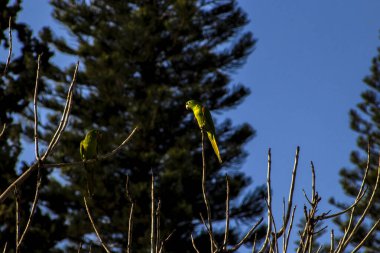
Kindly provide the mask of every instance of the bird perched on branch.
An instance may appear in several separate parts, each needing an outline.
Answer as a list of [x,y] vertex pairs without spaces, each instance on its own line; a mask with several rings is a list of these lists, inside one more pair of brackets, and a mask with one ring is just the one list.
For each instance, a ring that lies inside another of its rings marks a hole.
[[98,130],[92,130],[87,133],[85,137],[80,143],[80,154],[82,159],[84,163],[84,167],[86,171],[87,177],[87,190],[90,197],[93,195],[94,187],[94,176],[93,169],[91,169],[86,165],[86,161],[90,159],[97,159],[98,151],[98,142],[99,136],[100,134]]
[[219,162],[222,163],[222,161],[216,140],[215,133],[215,128],[211,115],[210,111],[199,102],[195,100],[190,100],[186,102],[186,109],[188,110],[192,110],[199,126],[201,130],[205,131],[207,134],[209,140],[217,157]]

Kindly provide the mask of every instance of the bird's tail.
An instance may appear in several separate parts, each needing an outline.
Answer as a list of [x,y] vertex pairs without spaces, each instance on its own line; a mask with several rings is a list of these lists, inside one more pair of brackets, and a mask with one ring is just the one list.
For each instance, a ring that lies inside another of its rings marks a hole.
[[94,175],[93,170],[92,168],[88,168],[90,167],[84,163],[84,168],[86,172],[87,190],[88,195],[91,199],[94,193]]
[[218,147],[216,140],[215,135],[209,132],[207,132],[208,137],[215,153],[219,161],[219,163],[222,163],[222,161]]

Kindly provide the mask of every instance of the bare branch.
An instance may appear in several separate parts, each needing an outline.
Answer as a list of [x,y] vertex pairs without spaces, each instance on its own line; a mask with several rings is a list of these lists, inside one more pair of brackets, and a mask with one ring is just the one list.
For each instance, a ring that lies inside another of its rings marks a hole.
[[12,52],[12,34],[11,23],[12,19],[13,18],[9,17],[9,50],[8,55],[5,66],[3,73],[4,77],[6,75],[7,71],[8,68],[10,63]]
[[202,127],[201,131],[202,137],[202,165],[203,163],[202,170],[202,188],[203,198],[206,206],[208,225],[209,229],[210,241],[211,252],[214,252],[214,246],[216,243],[213,238],[213,233],[211,217],[211,211],[209,201],[207,196],[206,187],[206,163],[205,158],[204,139],[204,131]]
[[285,218],[285,221],[282,227],[277,234],[277,238],[281,237],[282,235],[285,231],[288,224],[291,212],[293,200],[293,196],[296,178],[297,171],[299,158],[300,147],[298,146],[297,146],[294,160],[294,164],[292,172],[292,177],[289,192],[288,201],[287,210]]
[[331,238],[330,243],[330,249],[329,253],[333,253],[334,251],[335,245],[334,247],[335,240],[334,235],[334,231],[332,228],[330,238]]
[[162,253],[163,251],[164,246],[167,241],[169,240],[176,230],[175,229],[162,241],[161,241],[160,245],[161,243],[158,253]]
[[[205,221],[204,217],[203,217],[202,213],[200,213],[200,217],[202,222],[206,228],[207,231],[211,239],[210,240],[213,244],[213,245],[217,250],[218,246],[214,238],[214,236],[212,232]],[[212,252],[214,252],[213,250]]]
[[200,253],[195,244],[195,243],[192,233],[191,235],[191,239],[194,250],[198,253]]
[[284,253],[288,252],[287,251],[287,249],[289,244],[289,240],[293,224],[295,212],[296,210],[296,206],[294,206],[292,213],[290,222],[288,231],[286,239],[286,243],[284,249]]
[[29,229],[32,219],[36,209],[39,195],[39,191],[41,184],[41,177],[40,172],[38,169],[37,178],[36,189],[34,198],[31,209],[29,217],[25,228],[18,242],[18,246],[21,246],[23,240],[26,234]]
[[[268,156],[267,175],[267,193],[268,207],[270,207],[271,207],[271,149],[269,148],[268,152]],[[264,242],[260,250],[259,249],[259,253],[263,253],[265,250],[269,241],[270,234],[272,230],[272,221],[270,212],[269,208],[268,208],[267,215],[268,224],[267,226],[267,230]]]
[[151,233],[150,237],[151,243],[151,253],[155,253],[155,239],[154,241],[155,233],[155,207],[154,200],[155,202],[154,191],[154,176],[152,171],[151,180]]
[[[12,192],[12,188],[13,190],[15,186],[19,186],[30,176],[32,172],[38,168],[38,162],[36,162],[30,167],[13,182],[11,184],[0,196],[0,203],[2,203]],[[87,164],[93,163],[104,160],[117,153],[132,137],[135,133],[139,127],[135,127],[128,137],[114,150],[110,152],[110,153],[103,156],[100,156],[96,159],[91,159],[86,161]],[[45,164],[41,164],[41,168],[53,168],[60,167],[58,168],[68,167],[72,167],[77,166],[82,168],[83,164],[83,161],[79,161],[77,162],[67,163]],[[43,162],[46,157],[47,156],[45,156],[41,158],[41,162]]]
[[80,242],[79,247],[77,252],[80,253],[82,248],[82,242]]
[[230,190],[229,183],[229,179],[228,175],[225,176],[226,182],[226,209],[225,214],[226,218],[225,227],[225,232],[223,244],[223,250],[225,250],[227,246],[228,242],[229,224],[229,204],[230,200],[229,198]]
[[40,161],[39,149],[38,140],[38,118],[37,103],[38,85],[39,76],[40,66],[40,61],[41,55],[38,55],[37,66],[36,78],[35,82],[34,99],[34,130],[35,148],[35,156],[37,161]]
[[255,233],[254,238],[252,249],[252,253],[255,253],[256,245],[257,233]]
[[86,197],[85,196],[83,197],[85,206],[87,213],[88,216],[90,221],[97,236],[100,242],[104,249],[107,253],[110,253],[110,251],[107,246],[103,241],[96,227],[92,217],[89,209],[87,203]]
[[19,251],[19,244],[18,244],[20,236],[20,206],[19,208],[20,202],[20,197],[19,192],[17,188],[17,187],[14,188],[15,202],[15,210],[16,220],[15,218],[16,224],[15,223],[16,227],[15,241],[16,245],[16,253],[20,252]]
[[159,198],[158,199],[157,206],[155,215],[156,221],[156,241],[155,245],[156,247],[156,251],[154,252],[158,253],[160,250],[162,241],[161,243],[161,241],[160,228],[160,220],[161,202]]
[[[336,252],[341,252],[343,246],[347,238],[348,234],[349,230],[350,231],[353,220],[353,217],[356,205],[351,210],[351,212],[347,227],[345,229],[343,237],[339,240]],[[365,171],[361,185],[357,195],[356,200],[357,200],[362,193],[365,185],[366,179],[367,178],[370,166],[370,143],[368,143],[367,148],[367,162],[366,166]]]
[[6,242],[3,249],[3,253],[5,253],[7,248],[7,242]]
[[131,251],[132,239],[133,221],[133,220],[134,202],[129,190],[129,176],[127,176],[126,183],[126,195],[129,201],[130,203],[131,201],[131,206],[128,223],[128,236],[127,249],[127,253],[130,253]]
[[4,133],[6,128],[6,124],[4,122],[3,127],[0,133],[0,139],[2,137]]
[[256,223],[246,234],[241,240],[240,242],[231,248],[232,249],[227,250],[227,252],[233,252],[237,250],[247,241],[258,226],[260,225],[263,220],[263,218],[260,218]]
[[360,249],[370,236],[375,230],[379,224],[380,223],[380,219],[378,219],[366,235],[362,240],[355,248],[352,252],[353,253],[357,252]]
[[42,160],[44,160],[54,148],[58,142],[64,130],[67,125],[69,117],[71,111],[73,94],[74,88],[76,83],[76,79],[79,66],[79,61],[78,61],[75,67],[75,68],[72,81],[69,87],[68,93],[67,95],[66,102],[63,113],[62,114],[61,120],[58,127],[51,140],[46,151],[42,158]]
[[365,196],[366,191],[367,190],[363,191],[361,195],[356,198],[354,203],[350,206],[344,210],[341,211],[330,215],[325,215],[320,217],[321,220],[324,220],[334,218],[348,212],[349,211],[358,205],[361,199]]

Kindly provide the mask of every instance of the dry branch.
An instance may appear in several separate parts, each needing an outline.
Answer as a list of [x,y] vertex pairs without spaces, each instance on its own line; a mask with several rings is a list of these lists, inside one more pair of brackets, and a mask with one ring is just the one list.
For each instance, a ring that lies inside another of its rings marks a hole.
[[105,251],[108,253],[110,253],[110,250],[109,250],[107,245],[105,244],[100,235],[98,229],[97,229],[92,217],[88,206],[87,203],[86,197],[85,196],[83,197],[86,210],[88,216],[95,233]]

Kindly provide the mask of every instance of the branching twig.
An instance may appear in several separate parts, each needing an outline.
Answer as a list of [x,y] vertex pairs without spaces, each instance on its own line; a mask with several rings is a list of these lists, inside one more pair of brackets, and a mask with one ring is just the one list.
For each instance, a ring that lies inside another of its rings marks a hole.
[[[216,243],[216,241],[212,232],[209,227],[205,221],[204,217],[203,217],[202,213],[198,214],[200,215],[201,220],[205,227],[209,235],[211,243],[213,243],[213,248],[216,248],[217,250],[218,247]],[[212,252],[214,252],[213,250]]]
[[378,219],[366,235],[362,240],[355,248],[352,252],[353,253],[357,252],[360,249],[370,236],[375,230],[379,224],[380,223],[380,219]]
[[[30,167],[13,182],[0,196],[0,203],[2,203],[11,193],[15,186],[19,186],[20,185],[30,176],[32,172],[38,168],[38,163],[36,162]],[[101,156],[98,156],[97,159],[91,159],[86,161],[87,164],[93,163],[104,160],[117,153],[132,137],[135,133],[139,127],[135,127],[128,137],[115,149],[109,153],[105,155]],[[79,162],[65,163],[45,164],[41,164],[41,168],[53,168],[57,167],[61,168],[66,167],[72,167],[77,166],[82,168],[83,164],[83,161],[77,161]],[[42,156],[41,161],[41,163],[44,159]]]
[[67,95],[66,102],[63,113],[62,114],[61,120],[58,127],[51,140],[46,151],[41,160],[44,160],[50,153],[54,148],[58,142],[63,132],[67,125],[69,117],[71,111],[73,94],[74,88],[76,83],[76,79],[79,66],[79,61],[78,61],[75,67],[75,68],[72,81],[69,87],[68,93]]
[[160,247],[158,251],[158,253],[162,253],[166,242],[169,240],[174,233],[175,232],[175,228],[164,240],[160,242]]
[[87,213],[88,216],[90,221],[97,236],[100,242],[104,249],[107,253],[110,253],[110,251],[107,246],[103,241],[96,227],[92,217],[89,209],[87,203],[86,197],[85,196],[83,197],[85,206]]
[[62,117],[61,121],[47,149],[41,159],[34,164],[30,167],[21,175],[2,193],[0,197],[0,204],[10,195],[12,190],[15,186],[19,186],[26,179],[30,176],[33,171],[40,167],[40,166],[54,147],[58,141],[64,129],[67,124],[70,112],[72,100],[72,95],[75,82],[76,78],[77,69],[78,69],[79,62],[78,62],[74,73],[73,80],[71,84],[69,89],[65,108]]

